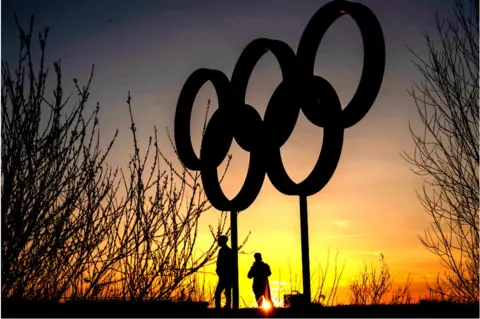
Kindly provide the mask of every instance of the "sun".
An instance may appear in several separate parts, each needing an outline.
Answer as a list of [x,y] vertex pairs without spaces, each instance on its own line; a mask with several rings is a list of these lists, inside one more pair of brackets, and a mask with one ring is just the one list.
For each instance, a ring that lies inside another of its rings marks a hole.
[[261,307],[264,311],[269,311],[271,308],[272,307],[269,301],[265,300],[264,300]]

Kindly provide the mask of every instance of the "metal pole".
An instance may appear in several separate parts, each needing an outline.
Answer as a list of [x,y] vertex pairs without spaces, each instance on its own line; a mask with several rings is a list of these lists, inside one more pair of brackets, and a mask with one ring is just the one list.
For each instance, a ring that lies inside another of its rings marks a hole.
[[299,196],[300,202],[300,213],[301,235],[302,263],[303,287],[303,291],[305,300],[309,305],[311,301],[310,276],[309,251],[308,221],[307,202],[307,196]]
[[237,212],[233,210],[230,214],[231,218],[231,240],[233,256],[233,309],[239,309],[239,286],[238,263],[238,235]]

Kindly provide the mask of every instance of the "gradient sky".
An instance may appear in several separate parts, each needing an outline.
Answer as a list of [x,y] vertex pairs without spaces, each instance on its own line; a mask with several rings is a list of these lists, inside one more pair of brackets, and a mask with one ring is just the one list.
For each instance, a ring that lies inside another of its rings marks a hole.
[[[92,63],[97,66],[91,94],[91,108],[99,100],[102,107],[100,116],[102,137],[105,141],[112,137],[115,129],[120,129],[119,138],[109,159],[110,164],[125,166],[131,151],[128,110],[126,99],[128,90],[132,93],[134,113],[140,139],[145,143],[155,124],[164,138],[162,146],[167,154],[171,153],[163,128],[173,129],[173,119],[178,95],[187,77],[196,69],[202,67],[219,69],[229,76],[243,48],[255,38],[264,37],[282,40],[296,50],[301,33],[315,11],[328,1],[317,0],[209,1],[116,1],[2,0],[2,60],[15,61],[18,45],[13,12],[27,25],[30,14],[36,14],[36,28],[51,27],[46,61],[52,62],[61,57],[65,79],[77,78],[86,82]],[[435,32],[434,14],[437,9],[442,16],[450,16],[452,1],[442,0],[372,0],[359,2],[365,4],[376,14],[382,26],[386,43],[386,66],[383,84],[374,106],[361,122],[346,130],[342,156],[334,176],[321,192],[308,198],[312,274],[318,262],[325,264],[328,248],[333,256],[337,250],[341,261],[346,260],[346,266],[341,285],[346,286],[359,272],[364,262],[378,264],[379,254],[383,253],[397,282],[401,283],[409,272],[414,276],[415,291],[422,290],[425,278],[430,278],[440,270],[438,261],[420,245],[418,237],[428,226],[429,220],[415,196],[415,189],[421,188],[421,180],[412,174],[408,165],[400,156],[400,152],[413,150],[408,125],[418,126],[415,106],[407,91],[414,81],[421,80],[406,45],[425,57],[423,32]],[[298,206],[298,198],[281,194],[272,187],[267,178],[262,191],[253,205],[239,215],[239,241],[251,231],[251,237],[244,251],[249,252],[260,251],[273,269],[272,282],[289,281],[289,270],[301,279],[301,257]],[[330,81],[345,107],[356,89],[362,68],[363,51],[360,33],[352,19],[347,16],[339,19],[327,32],[318,51],[315,72]],[[293,134],[282,150],[283,160],[292,179],[299,182],[309,173],[319,153],[322,130],[313,126],[302,115]],[[262,114],[273,91],[281,79],[279,67],[272,55],[267,55],[257,64],[249,85],[247,101]],[[228,196],[233,197],[241,187],[248,163],[248,155],[236,145],[232,146],[233,162],[223,187]],[[215,109],[216,97],[210,85],[206,85],[197,96],[191,133],[198,137],[207,100],[211,98]],[[247,305],[252,304],[251,281],[245,275],[254,258],[250,253],[239,256],[241,296]],[[201,222],[202,233],[199,248],[211,242],[207,226],[216,222],[219,212],[213,210],[206,213]],[[340,290],[339,301],[348,302],[347,289]],[[200,140],[194,137],[194,145],[199,148]]]

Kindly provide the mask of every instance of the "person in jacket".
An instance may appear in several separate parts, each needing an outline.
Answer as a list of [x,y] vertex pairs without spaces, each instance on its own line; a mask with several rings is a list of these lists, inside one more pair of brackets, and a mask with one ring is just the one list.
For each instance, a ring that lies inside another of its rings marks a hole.
[[273,308],[268,278],[271,274],[270,266],[262,261],[262,256],[259,252],[254,254],[255,261],[251,267],[248,273],[248,278],[251,279],[253,278],[253,286],[252,286],[258,306],[261,307],[265,301],[269,302]]
[[218,239],[218,243],[221,248],[220,248],[217,259],[216,272],[219,278],[219,279],[215,293],[215,306],[217,309],[221,308],[221,298],[222,292],[225,292],[226,299],[226,303],[225,308],[230,309],[231,307],[232,285],[233,282],[232,277],[233,272],[232,269],[232,252],[231,248],[227,246],[228,236],[221,235]]

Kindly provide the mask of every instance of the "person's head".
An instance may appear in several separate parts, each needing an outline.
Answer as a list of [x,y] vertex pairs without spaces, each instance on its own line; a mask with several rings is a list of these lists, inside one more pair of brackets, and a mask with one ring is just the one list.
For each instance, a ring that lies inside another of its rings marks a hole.
[[262,261],[262,256],[261,254],[257,252],[257,253],[254,254],[255,261],[259,262]]
[[218,242],[219,246],[223,247],[226,246],[226,245],[228,241],[228,237],[224,235],[220,235],[218,238]]

